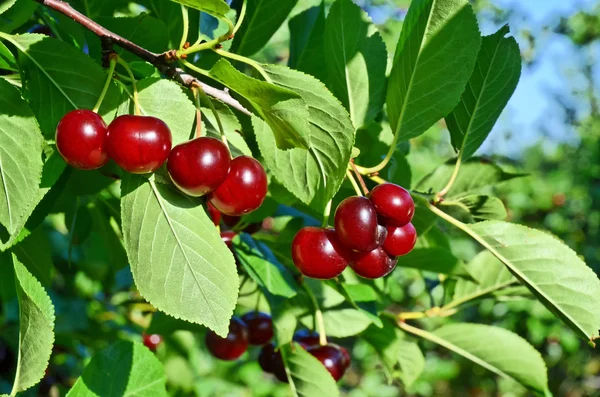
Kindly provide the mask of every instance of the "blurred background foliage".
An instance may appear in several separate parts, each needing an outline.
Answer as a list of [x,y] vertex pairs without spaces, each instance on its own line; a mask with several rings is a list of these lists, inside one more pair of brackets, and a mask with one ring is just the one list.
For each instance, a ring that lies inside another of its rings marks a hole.
[[[586,263],[600,274],[600,112],[598,108],[600,29],[600,1],[525,0],[475,0],[474,4],[484,34],[490,34],[507,22],[520,45],[525,64],[522,79],[503,116],[479,154],[500,163],[507,170],[529,175],[500,185],[495,192],[505,203],[510,221],[553,232],[586,259]],[[27,395],[64,395],[93,353],[120,337],[141,340],[141,331],[149,322],[149,309],[131,289],[132,281],[120,241],[106,241],[105,228],[116,228],[103,219],[119,220],[118,200],[109,192],[86,191],[82,176],[75,171],[69,177],[49,219],[29,237],[29,246],[23,246],[23,256],[32,253],[39,244],[51,244],[53,264],[36,276],[52,286],[50,293],[57,310],[57,342],[48,373],[41,386]],[[506,297],[478,302],[456,315],[461,321],[498,325],[520,334],[538,349],[548,364],[550,387],[555,396],[600,396],[600,354],[578,339],[536,301]],[[353,397],[420,396],[527,396],[520,386],[499,378],[489,372],[438,347],[420,341],[426,353],[424,374],[408,389],[398,382],[389,383],[372,347],[360,338],[346,338],[339,342],[352,349],[353,365],[341,384],[344,395]],[[257,350],[249,353],[252,359],[229,363],[216,362],[203,347],[203,329],[168,334],[156,354],[165,365],[171,393],[177,396],[286,396],[289,389],[261,371],[256,360]],[[414,187],[421,178],[454,155],[444,125],[440,124],[408,145],[402,145],[386,177]],[[394,272],[386,285],[394,302],[411,310],[422,310],[444,298],[436,276],[408,269]],[[394,50],[409,0],[355,0],[377,24],[391,55]],[[287,63],[289,31],[285,23],[254,58],[271,63]],[[62,29],[71,29],[71,22],[39,8],[19,32],[41,29],[60,35]],[[381,155],[391,140],[390,130],[359,131],[379,138],[376,142],[361,135],[356,139],[364,157]],[[441,224],[438,230],[449,237],[454,255],[468,262],[479,249],[470,241]],[[3,303],[0,336],[9,346],[18,330],[16,304]],[[10,389],[11,351],[0,347],[0,393]],[[135,15],[147,9],[124,1],[118,15]],[[290,17],[319,2],[312,0],[300,0]],[[434,319],[428,325],[439,325],[448,319]],[[87,0],[72,2],[87,8]],[[102,7],[90,10],[102,15]],[[112,182],[107,177],[104,187]]]

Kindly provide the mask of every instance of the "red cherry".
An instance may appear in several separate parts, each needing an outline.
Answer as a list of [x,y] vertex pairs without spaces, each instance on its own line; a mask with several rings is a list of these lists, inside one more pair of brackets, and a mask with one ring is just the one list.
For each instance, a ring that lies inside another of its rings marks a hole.
[[346,369],[346,358],[342,352],[340,347],[334,344],[328,344],[328,345],[312,347],[307,349],[307,351],[319,360],[325,367],[336,381],[342,378]]
[[233,216],[223,215],[222,218],[224,224],[231,228],[232,228],[238,224],[241,219],[241,217],[239,216]]
[[344,271],[348,264],[349,251],[341,244],[336,233],[333,229],[328,229],[313,227],[305,227],[296,234],[292,243],[292,258],[295,265],[302,274],[308,277],[320,279],[330,279],[336,277]]
[[303,348],[307,349],[307,348],[320,345],[320,337],[319,333],[305,329],[296,332],[293,337],[293,340],[300,344]]
[[144,334],[143,337],[143,342],[145,346],[153,352],[155,352],[160,344],[162,343],[163,339],[161,335],[155,334]]
[[399,256],[407,254],[414,248],[417,238],[417,233],[412,223],[408,223],[406,226],[398,227],[391,225],[387,226],[388,235],[382,247],[390,256]]
[[102,118],[95,112],[88,110],[73,110],[62,117],[57,126],[56,133],[56,145],[59,152],[68,164],[76,168],[87,170],[96,169],[106,164],[108,160],[105,144],[107,133],[107,127]]
[[340,241],[349,248],[356,251],[365,252],[370,251],[378,246],[378,232],[377,213],[374,206],[367,198],[358,196],[347,198],[340,203],[335,212],[335,229]]
[[221,219],[221,213],[214,207],[210,201],[207,201],[206,204],[207,209],[207,213],[208,213],[215,226],[219,226]]
[[229,174],[225,180],[210,196],[210,200],[215,207],[223,214],[233,216],[240,216],[251,212],[260,207],[266,197],[267,191],[267,176],[261,164],[253,158],[246,156],[239,156],[232,160]]
[[350,367],[351,363],[351,357],[347,349],[341,346],[339,347],[343,357],[343,360],[342,364],[344,368],[344,372],[345,371]]
[[229,332],[226,338],[222,338],[212,331],[210,330],[207,332],[205,342],[208,349],[214,357],[223,360],[234,360],[240,357],[248,348],[248,331],[247,326],[240,318],[233,316],[230,322]]
[[170,176],[175,185],[185,193],[191,196],[202,196],[215,190],[225,179],[228,175],[231,161],[229,151],[223,142],[217,139],[209,137],[200,137],[176,146],[172,150],[168,156],[167,167]]
[[274,345],[270,343],[263,346],[259,354],[258,359],[259,364],[264,372],[270,373],[274,373],[274,355],[276,354],[275,350]]
[[108,154],[120,167],[126,171],[137,174],[143,174],[155,171],[165,162],[171,149],[171,132],[165,123],[159,119],[154,117],[127,115],[122,115],[113,120],[108,127],[106,146]]
[[369,197],[375,208],[379,216],[383,219],[385,224],[392,224],[398,226],[403,226],[412,221],[415,208],[413,199],[407,190],[397,185],[390,183],[386,183],[377,186],[371,190]]
[[232,243],[233,238],[237,235],[237,233],[233,231],[225,231],[221,232],[221,237],[222,239],[230,250],[234,249],[233,248]]
[[391,258],[381,246],[370,252],[357,254],[356,254],[350,265],[351,267],[359,276],[370,279],[374,279],[386,276],[396,267],[397,259],[395,258]]
[[270,315],[266,313],[255,311],[246,313],[242,316],[242,320],[247,324],[249,333],[249,343],[252,345],[263,345],[269,342],[273,336],[273,328],[272,319]]

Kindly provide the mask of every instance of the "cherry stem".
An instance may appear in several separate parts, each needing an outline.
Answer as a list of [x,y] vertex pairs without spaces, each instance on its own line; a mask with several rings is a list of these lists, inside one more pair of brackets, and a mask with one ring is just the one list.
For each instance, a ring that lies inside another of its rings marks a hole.
[[352,185],[354,189],[358,196],[363,196],[363,195],[358,184],[355,179],[351,171],[349,170],[346,171],[346,176]]
[[363,190],[364,194],[364,195],[368,195],[369,191],[366,185],[362,176],[359,172],[353,160],[352,160],[349,162],[350,166],[355,173],[358,180]]
[[314,309],[314,318],[315,326],[319,335],[319,341],[320,345],[327,345],[327,338],[326,333],[323,316],[317,300],[313,292],[305,282],[301,282],[302,287],[305,291],[309,297],[313,305]]
[[202,115],[200,103],[200,90],[197,86],[193,86],[192,89],[193,94],[194,94],[196,110],[196,127],[195,138],[199,138],[203,135],[202,130]]
[[237,19],[235,26],[230,36],[234,36],[242,25],[246,13],[247,5],[247,0],[243,0],[242,6],[240,12],[240,14]]
[[227,51],[220,49],[213,49],[213,51],[222,56],[228,58],[244,63],[252,67],[261,75],[263,79],[269,83],[273,82],[259,63],[253,60],[243,56],[236,54],[231,53]]
[[[206,100],[210,109],[214,116],[223,142],[227,147],[230,152],[228,143],[226,137],[224,128],[222,122],[218,113],[210,97],[209,98],[200,86],[196,86],[198,93],[202,95]],[[197,105],[200,106],[199,100]]]
[[113,78],[114,71],[117,63],[116,55],[112,54],[109,59],[110,61],[108,71],[107,70],[108,75],[105,84],[101,93],[93,109],[93,112],[98,113],[99,110]]
[[228,31],[224,34],[214,39],[204,42],[200,42],[201,38],[199,37],[197,41],[192,45],[186,49],[182,49],[176,52],[178,58],[182,58],[182,56],[201,51],[209,49],[213,49],[219,44],[232,38],[233,33],[235,28],[232,22],[228,18],[222,17],[216,17],[220,20],[224,22],[228,25]]
[[325,207],[323,215],[323,218],[322,227],[327,227],[328,225],[331,212],[332,204],[332,200],[329,200]]
[[141,110],[139,105],[139,101],[138,92],[136,85],[136,81],[132,71],[127,63],[122,58],[118,57],[116,59],[117,63],[123,67],[126,71],[130,79],[132,84],[133,94],[133,98],[135,111],[135,115],[141,115]]
[[442,198],[450,191],[458,176],[459,171],[462,161],[462,155],[459,155],[459,156],[456,161],[452,176],[444,188],[439,192],[436,195],[437,200],[441,199]]
[[183,30],[179,48],[181,50],[183,49],[185,44],[187,41],[187,39],[189,31],[189,16],[187,7],[183,5],[181,5],[182,15],[182,20]]

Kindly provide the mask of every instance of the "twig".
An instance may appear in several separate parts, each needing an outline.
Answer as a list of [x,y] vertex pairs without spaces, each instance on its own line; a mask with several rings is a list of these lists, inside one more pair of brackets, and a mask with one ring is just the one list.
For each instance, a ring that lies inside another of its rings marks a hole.
[[185,86],[190,87],[194,84],[200,85],[205,93],[213,97],[247,115],[251,115],[251,112],[243,106],[225,90],[218,89],[198,80],[197,78],[187,73],[182,69],[175,66],[169,61],[172,59],[172,50],[161,54],[154,53],[116,34],[100,25],[73,8],[66,2],[59,0],[35,0],[38,2],[63,14],[78,23],[98,36],[103,42],[119,46],[127,51],[132,53],[155,66],[160,72],[169,78]]

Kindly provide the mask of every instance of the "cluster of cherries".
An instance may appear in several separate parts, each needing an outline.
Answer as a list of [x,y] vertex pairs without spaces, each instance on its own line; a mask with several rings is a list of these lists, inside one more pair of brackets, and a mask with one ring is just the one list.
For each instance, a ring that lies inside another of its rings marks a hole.
[[111,159],[124,170],[136,174],[144,174],[156,171],[166,160],[168,173],[175,185],[186,194],[196,197],[207,195],[210,201],[221,213],[231,216],[240,216],[253,211],[261,205],[267,195],[267,176],[261,164],[252,157],[240,156],[232,159],[229,150],[224,143],[217,139],[208,137],[199,137],[172,148],[172,137],[168,126],[160,119],[148,116],[124,115],[117,117],[107,126],[98,114],[89,110],[75,110],[66,114],[59,122],[56,132],[56,144],[59,152],[68,164],[79,169],[90,170],[102,167]]
[[393,270],[397,263],[397,257],[409,253],[414,247],[417,237],[416,231],[411,222],[414,214],[415,206],[409,192],[398,185],[386,183],[373,188],[368,197],[355,196],[347,198],[340,203],[335,212],[335,229],[329,228],[305,227],[298,232],[292,243],[292,259],[299,271],[307,277],[322,279],[331,279],[341,274],[348,265],[361,277],[373,279],[385,276]]

